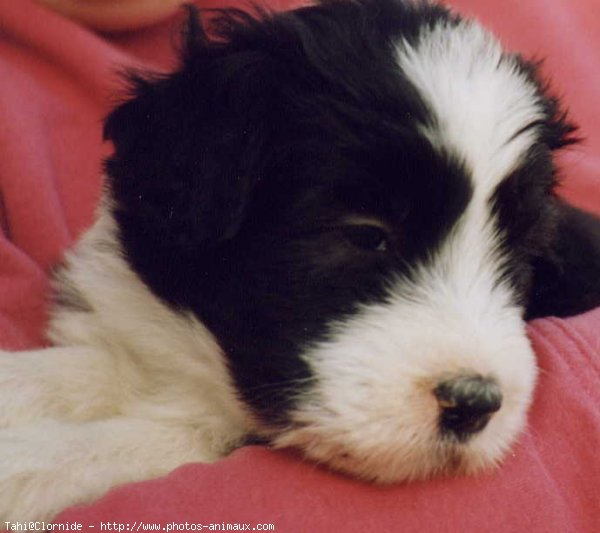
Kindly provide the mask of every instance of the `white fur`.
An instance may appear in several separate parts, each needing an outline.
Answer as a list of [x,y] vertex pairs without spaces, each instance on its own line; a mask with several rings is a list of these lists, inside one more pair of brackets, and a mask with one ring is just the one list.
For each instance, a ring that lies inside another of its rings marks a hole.
[[16,354],[0,352],[0,494],[0,522],[48,519],[68,505],[97,497],[113,485],[155,477],[189,461],[214,461],[237,445],[253,422],[237,398],[220,350],[211,334],[194,317],[175,312],[159,302],[125,264],[114,235],[114,222],[104,207],[97,222],[67,259],[69,270],[63,276],[81,292],[94,310],[94,314],[63,311],[54,316],[50,328],[50,338],[60,347]]
[[461,21],[457,27],[440,23],[432,29],[423,29],[416,46],[404,41],[397,44],[397,61],[438,119],[436,125],[423,125],[423,131],[437,149],[450,153],[466,163],[476,185],[476,194],[489,195],[508,174],[535,140],[535,131],[530,130],[513,138],[520,129],[544,117],[536,89],[519,70],[515,59],[503,53],[500,44],[482,27],[470,21]]

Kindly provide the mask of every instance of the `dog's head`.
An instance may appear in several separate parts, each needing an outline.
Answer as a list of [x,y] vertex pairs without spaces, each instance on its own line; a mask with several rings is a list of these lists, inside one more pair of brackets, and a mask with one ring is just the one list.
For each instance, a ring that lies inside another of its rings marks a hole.
[[387,482],[449,472],[470,472],[497,462],[522,427],[535,383],[536,363],[525,333],[524,317],[549,310],[577,312],[582,297],[574,293],[554,310],[540,280],[553,268],[538,269],[556,250],[557,235],[569,234],[563,219],[578,217],[556,199],[553,151],[571,142],[572,127],[538,80],[535,67],[518,56],[504,53],[496,41],[476,24],[462,20],[441,7],[393,0],[329,1],[289,13],[251,17],[236,11],[221,13],[212,21],[215,38],[209,41],[191,16],[181,69],[169,76],[134,80],[135,97],[112,112],[105,131],[116,147],[107,165],[123,247],[130,264],[154,292],[173,307],[192,312],[210,329],[222,347],[241,397],[257,416],[257,432],[278,446],[297,446],[312,458],[364,478]]

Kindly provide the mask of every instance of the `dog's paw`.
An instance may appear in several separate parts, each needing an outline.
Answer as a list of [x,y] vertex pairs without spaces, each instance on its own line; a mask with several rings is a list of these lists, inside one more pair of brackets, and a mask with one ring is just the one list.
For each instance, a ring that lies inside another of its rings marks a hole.
[[77,463],[72,460],[83,452],[65,444],[56,430],[55,423],[0,429],[0,526],[5,522],[48,521],[65,508],[84,499],[88,496],[93,496],[85,486],[86,472],[77,470]]
[[97,418],[101,415],[115,410],[115,398],[119,397],[114,384],[118,382],[112,372],[111,354],[83,346],[81,347],[60,347],[14,353],[0,350],[0,428],[23,425],[48,418],[52,418],[79,422]]
[[21,523],[35,521],[49,521],[61,511],[72,503],[64,494],[62,488],[57,485],[57,478],[61,474],[57,472],[24,472],[20,474],[12,475],[0,481],[0,525],[6,522]]
[[0,397],[3,399],[0,402],[0,428],[19,424],[27,421],[27,419],[36,415],[35,410],[31,408],[29,416],[25,411],[25,407],[37,394],[33,388],[32,379],[27,377],[26,372],[27,363],[23,359],[19,360],[20,354],[0,350]]
[[43,351],[13,353],[0,350],[0,412],[0,428],[27,424],[34,420],[42,418],[52,411],[60,399],[55,392],[59,384],[54,388],[49,380],[44,379],[44,370],[49,362],[43,360]]
[[16,522],[50,520],[64,509],[73,505],[93,501],[114,486],[160,476],[185,463],[215,459],[201,443],[202,432],[193,427],[136,418],[120,417],[80,423],[75,423],[46,419],[30,424],[0,429],[0,526],[6,521]]

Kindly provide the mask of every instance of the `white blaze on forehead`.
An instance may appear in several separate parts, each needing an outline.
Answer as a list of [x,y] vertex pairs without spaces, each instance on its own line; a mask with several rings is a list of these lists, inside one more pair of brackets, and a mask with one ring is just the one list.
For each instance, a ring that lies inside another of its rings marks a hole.
[[536,88],[520,70],[515,57],[504,55],[498,42],[479,25],[464,21],[457,24],[446,23],[423,29],[415,45],[402,40],[397,46],[397,61],[411,82],[415,85],[434,117],[436,124],[423,126],[423,132],[438,150],[454,155],[466,163],[475,189],[475,195],[487,198],[516,165],[523,154],[535,140],[535,131],[530,129],[514,138],[515,134],[533,122],[543,119],[544,115]]
[[472,311],[488,308],[492,300],[498,308],[511,307],[511,288],[500,282],[506,259],[501,248],[502,239],[489,201],[498,186],[519,164],[528,150],[536,141],[536,128],[526,128],[546,118],[538,89],[521,69],[515,56],[506,55],[494,37],[475,22],[462,21],[458,23],[445,23],[423,28],[416,42],[400,41],[396,47],[397,60],[401,69],[417,89],[432,115],[433,122],[421,125],[421,131],[437,150],[463,162],[473,190],[473,197],[455,227],[436,254],[435,259],[423,273],[421,287],[435,294],[447,294],[449,298],[473,307]]

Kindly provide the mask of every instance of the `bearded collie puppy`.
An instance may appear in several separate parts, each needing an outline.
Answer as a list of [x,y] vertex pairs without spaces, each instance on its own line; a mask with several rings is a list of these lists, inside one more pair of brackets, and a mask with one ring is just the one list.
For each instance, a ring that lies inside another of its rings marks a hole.
[[526,318],[579,313],[600,304],[600,221],[563,203],[556,195],[555,151],[574,142],[574,127],[538,76],[535,64],[504,51],[490,33],[439,5],[391,0],[329,1],[282,14],[221,11],[211,14],[208,39],[191,7],[178,70],[167,76],[130,74],[131,96],[105,120],[105,137],[114,143],[114,153],[106,162],[106,187],[95,223],[57,270],[55,304],[49,332],[54,348],[0,356],[0,519],[20,521],[49,518],[71,504],[96,498],[113,485],[160,476],[189,461],[213,461],[249,440],[298,449],[315,462],[370,482],[396,483],[438,475],[467,475],[498,464],[524,426],[536,379],[536,361],[524,330]]

